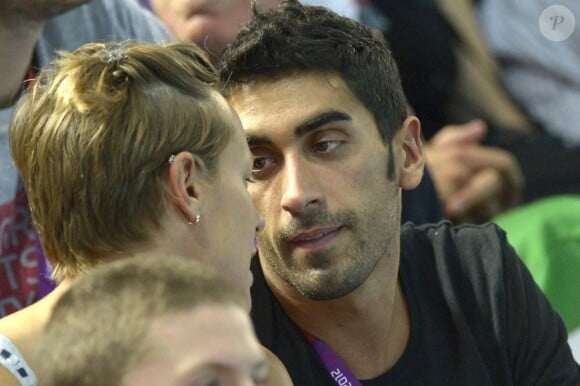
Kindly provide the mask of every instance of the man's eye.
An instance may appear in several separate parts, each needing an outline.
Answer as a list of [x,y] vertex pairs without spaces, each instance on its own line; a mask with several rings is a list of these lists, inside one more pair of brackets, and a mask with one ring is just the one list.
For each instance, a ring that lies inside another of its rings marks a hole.
[[258,172],[262,171],[273,164],[273,160],[271,158],[254,156],[253,163],[252,172]]
[[317,152],[321,152],[326,153],[334,151],[337,148],[345,141],[339,140],[326,140],[324,141],[320,141],[313,144],[312,149]]

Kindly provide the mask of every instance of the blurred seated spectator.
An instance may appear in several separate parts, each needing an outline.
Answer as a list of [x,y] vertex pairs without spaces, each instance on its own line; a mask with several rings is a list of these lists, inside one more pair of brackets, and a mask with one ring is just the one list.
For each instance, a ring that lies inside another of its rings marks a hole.
[[208,267],[193,260],[163,255],[124,259],[96,268],[75,282],[59,299],[45,328],[37,352],[39,386],[154,386],[263,385],[270,370],[254,331],[243,298],[237,290]]
[[[251,0],[138,0],[142,5],[149,9],[161,19],[172,31],[178,39],[193,41],[206,50],[214,63],[219,59],[226,45],[234,39],[242,25],[246,23],[251,17]],[[281,0],[259,0],[257,3],[260,9],[266,10],[276,5]]]
[[500,79],[505,88],[523,111],[547,133],[562,140],[567,146],[580,146],[580,75],[580,2],[576,0],[559,0],[556,7],[553,1],[541,0],[480,0],[477,7],[481,29],[491,51],[496,58],[500,68]]

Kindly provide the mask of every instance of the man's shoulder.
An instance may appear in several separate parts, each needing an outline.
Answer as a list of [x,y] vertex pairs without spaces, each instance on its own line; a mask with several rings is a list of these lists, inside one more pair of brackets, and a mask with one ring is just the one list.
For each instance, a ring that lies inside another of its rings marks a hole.
[[411,223],[405,223],[401,229],[401,238],[403,242],[422,242],[434,245],[442,244],[446,247],[465,248],[471,249],[475,248],[479,248],[484,244],[489,245],[489,243],[503,243],[505,240],[505,233],[499,226],[494,223],[488,223],[480,225],[469,224],[455,225],[445,220],[437,223],[418,225],[418,226]]
[[489,223],[481,225],[454,225],[446,220],[438,223],[415,226],[411,224],[405,224],[401,231],[401,245],[402,265],[414,266],[428,264],[436,271],[438,276],[453,277],[459,280],[465,280],[479,282],[485,277],[493,281],[505,275],[505,270],[517,263],[515,253],[508,243],[504,231],[494,223]]

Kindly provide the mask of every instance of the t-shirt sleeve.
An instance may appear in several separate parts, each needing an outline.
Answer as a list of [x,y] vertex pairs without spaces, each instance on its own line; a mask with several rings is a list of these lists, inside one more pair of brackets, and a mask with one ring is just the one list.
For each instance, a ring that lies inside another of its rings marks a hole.
[[[14,198],[16,187],[15,181],[17,175],[12,160],[9,148],[8,137],[8,130],[11,117],[13,110],[13,106],[5,108],[0,108],[0,207]],[[4,227],[0,227],[0,237],[7,237],[2,231]]]
[[503,260],[504,289],[506,310],[506,328],[505,335],[509,342],[507,349],[515,385],[580,385],[580,368],[574,360],[567,342],[567,332],[562,320],[552,307],[543,293],[534,281],[530,273],[508,242],[503,231],[498,231],[502,246]]
[[118,18],[118,25],[125,29],[124,34],[138,41],[147,42],[153,42],[158,43],[171,41],[175,39],[167,27],[152,13],[138,4],[136,0],[131,0],[124,2],[115,1],[111,3],[117,7],[113,14]]

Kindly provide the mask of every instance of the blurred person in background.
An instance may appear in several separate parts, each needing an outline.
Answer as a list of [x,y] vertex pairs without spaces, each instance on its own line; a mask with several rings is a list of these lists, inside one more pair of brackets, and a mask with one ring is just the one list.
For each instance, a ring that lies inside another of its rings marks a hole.
[[189,259],[155,254],[151,256],[125,259],[101,266],[89,272],[74,283],[56,303],[37,349],[39,386],[202,386],[213,385],[236,386],[252,386],[265,385],[269,372],[268,363],[253,330],[243,297],[237,289],[206,265]]

